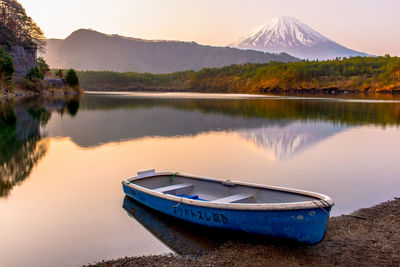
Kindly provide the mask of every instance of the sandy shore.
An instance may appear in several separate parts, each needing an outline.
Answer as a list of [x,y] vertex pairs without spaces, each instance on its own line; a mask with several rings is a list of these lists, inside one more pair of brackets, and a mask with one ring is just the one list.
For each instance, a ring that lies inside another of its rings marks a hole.
[[311,246],[277,240],[270,240],[263,238],[241,238],[237,240],[227,240],[212,250],[200,254],[147,256],[126,258],[98,263],[91,266],[264,266],[268,265],[277,266],[298,266],[302,265],[327,266],[337,265],[342,266],[400,266],[400,197],[391,201],[385,202],[373,207],[359,210],[349,215],[345,215],[330,218],[325,239],[319,244]]

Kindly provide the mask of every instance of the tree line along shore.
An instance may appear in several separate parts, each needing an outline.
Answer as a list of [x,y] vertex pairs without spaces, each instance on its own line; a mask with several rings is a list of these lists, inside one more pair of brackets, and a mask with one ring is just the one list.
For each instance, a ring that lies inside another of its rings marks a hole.
[[322,61],[302,61],[285,63],[277,62],[272,62],[264,64],[253,64],[233,65],[220,68],[205,68],[199,71],[188,71],[165,74],[140,73],[130,72],[122,73],[106,71],[78,71],[82,87],[86,90],[104,91],[187,91],[233,93],[283,93],[287,92],[322,93],[354,92],[383,93],[400,93],[400,58],[387,55],[383,57],[356,57]]

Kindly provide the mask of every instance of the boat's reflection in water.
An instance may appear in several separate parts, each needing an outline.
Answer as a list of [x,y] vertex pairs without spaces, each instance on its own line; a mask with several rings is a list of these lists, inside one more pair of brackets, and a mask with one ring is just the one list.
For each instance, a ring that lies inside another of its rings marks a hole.
[[143,226],[158,239],[173,251],[181,255],[198,254],[213,250],[223,245],[227,242],[233,242],[271,245],[275,247],[286,247],[297,248],[306,246],[306,245],[290,240],[281,239],[235,231],[210,228],[183,221],[154,210],[126,196],[123,202],[123,207],[129,216],[133,218]]
[[142,225],[157,238],[172,250],[177,253],[182,255],[189,254],[196,254],[212,250],[214,249],[228,239],[231,232],[226,232],[209,228],[182,221],[161,213],[143,205],[128,197],[125,197],[123,203],[123,207],[129,216],[133,218]]

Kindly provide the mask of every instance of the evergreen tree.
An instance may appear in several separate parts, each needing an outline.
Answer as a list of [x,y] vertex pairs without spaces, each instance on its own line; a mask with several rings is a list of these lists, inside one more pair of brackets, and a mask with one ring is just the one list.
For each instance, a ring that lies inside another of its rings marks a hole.
[[66,76],[66,84],[72,87],[80,86],[79,85],[79,79],[75,70],[73,69],[69,69]]
[[27,79],[32,80],[35,78],[41,79],[45,78],[44,77],[37,66],[35,66],[31,68],[26,77]]
[[5,50],[0,46],[0,80],[8,81],[12,81],[11,80],[15,71],[13,63],[13,60],[11,56],[7,54]]
[[49,66],[44,59],[45,58],[39,57],[37,60],[37,66],[42,76],[45,77],[46,75],[50,70]]

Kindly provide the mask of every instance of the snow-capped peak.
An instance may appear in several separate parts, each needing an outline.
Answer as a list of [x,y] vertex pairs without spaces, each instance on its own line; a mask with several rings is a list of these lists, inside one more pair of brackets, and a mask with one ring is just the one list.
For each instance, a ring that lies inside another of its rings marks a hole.
[[356,55],[367,55],[346,48],[330,40],[295,18],[286,16],[272,19],[265,24],[255,29],[235,42],[228,46],[246,49],[252,49],[267,52],[278,53],[285,52],[301,58],[306,58],[313,59],[317,58],[322,59]]
[[272,19],[262,26],[258,27],[231,45],[234,46],[252,45],[257,46],[260,44],[267,46],[270,44],[279,44],[287,46],[293,46],[300,45],[311,46],[316,43],[330,41],[328,39],[312,29],[308,26],[295,18],[286,16]]

